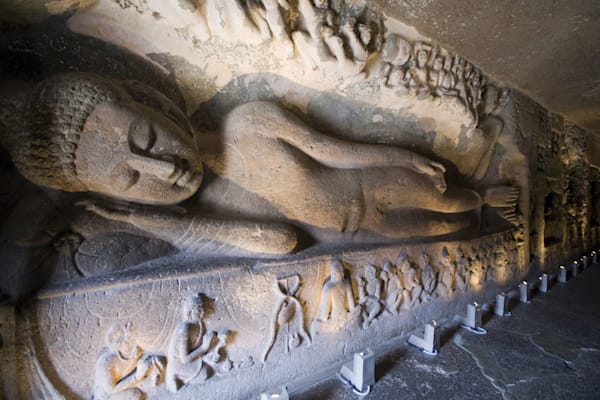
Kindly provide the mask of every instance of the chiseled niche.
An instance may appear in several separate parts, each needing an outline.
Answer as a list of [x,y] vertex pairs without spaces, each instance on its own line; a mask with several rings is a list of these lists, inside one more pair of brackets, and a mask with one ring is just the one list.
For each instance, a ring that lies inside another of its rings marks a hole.
[[76,67],[45,74],[36,82],[11,82],[2,85],[2,145],[12,169],[2,175],[15,189],[15,196],[6,196],[1,245],[12,269],[1,290],[15,302],[37,290],[17,325],[28,355],[22,362],[21,391],[35,397],[60,393],[83,398],[130,398],[251,397],[265,389],[308,377],[346,359],[353,351],[376,346],[431,319],[459,313],[470,300],[484,301],[527,275],[529,266],[529,158],[533,145],[516,134],[517,107],[508,90],[494,83],[476,67],[405,26],[365,7],[341,1],[207,1],[200,7],[191,2],[133,1],[91,1],[65,20],[70,29],[128,49],[162,71],[171,71],[185,102],[185,108],[144,75],[135,80]]

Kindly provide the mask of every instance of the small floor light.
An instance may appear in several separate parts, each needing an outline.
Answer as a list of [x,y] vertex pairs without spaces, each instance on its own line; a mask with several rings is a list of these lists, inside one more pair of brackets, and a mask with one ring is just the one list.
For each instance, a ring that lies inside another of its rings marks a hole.
[[519,286],[519,296],[520,302],[525,303],[529,303],[531,302],[530,298],[530,294],[529,285],[527,281],[522,281],[520,285]]
[[430,355],[436,355],[439,353],[440,343],[439,326],[434,319],[432,322],[425,325],[424,336],[423,338],[417,336],[413,334],[409,338],[408,342],[418,348],[423,352]]
[[508,305],[509,299],[507,295],[503,292],[501,292],[496,295],[496,301],[494,309],[494,314],[498,316],[504,317],[508,317],[512,314],[508,311]]
[[456,315],[453,319],[457,322],[464,328],[474,333],[479,334],[486,334],[487,332],[482,326],[482,321],[481,308],[479,304],[475,302],[467,305],[467,316]]
[[565,267],[561,265],[559,268],[559,272],[558,274],[557,281],[560,283],[566,283],[567,281],[567,271]]
[[539,289],[539,291],[543,293],[547,293],[548,292],[548,288],[549,276],[547,273],[542,273],[542,274],[539,278],[540,282]]
[[370,391],[375,382],[375,355],[369,348],[361,352],[355,353],[354,352],[353,361],[342,366],[341,370],[338,374],[338,378],[344,383],[352,387],[354,392],[359,395],[367,395]]
[[578,275],[579,269],[579,265],[578,261],[573,261],[571,265],[571,273],[572,277],[576,277]]
[[589,259],[585,254],[581,259],[582,268],[585,269],[587,269],[589,265]]
[[260,397],[260,400],[289,400],[289,395],[287,390],[286,387],[282,387],[280,392],[270,393],[262,393]]
[[592,263],[594,264],[598,264],[598,252],[594,251],[592,251],[591,255],[592,259]]

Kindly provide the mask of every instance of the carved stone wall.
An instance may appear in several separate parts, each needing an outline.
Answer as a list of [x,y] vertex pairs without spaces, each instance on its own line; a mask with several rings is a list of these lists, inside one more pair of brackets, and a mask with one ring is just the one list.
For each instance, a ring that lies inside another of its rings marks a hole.
[[[600,176],[587,151],[586,132],[487,75],[476,66],[366,2],[326,1],[205,1],[101,0],[89,1],[32,2],[54,16],[23,25],[3,21],[0,101],[2,207],[0,252],[3,261],[2,302],[0,332],[6,343],[0,371],[7,398],[192,398],[253,398],[269,387],[304,382],[349,358],[354,350],[380,346],[430,320],[452,316],[473,300],[485,302],[539,270],[554,271],[561,262],[598,244]],[[15,14],[31,5],[15,5]]]

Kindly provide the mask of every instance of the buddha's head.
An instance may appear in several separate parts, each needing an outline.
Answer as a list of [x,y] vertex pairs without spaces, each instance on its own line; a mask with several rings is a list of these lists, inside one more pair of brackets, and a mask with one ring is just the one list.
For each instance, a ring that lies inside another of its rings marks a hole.
[[113,81],[90,74],[64,74],[47,79],[38,85],[31,97],[25,112],[25,128],[13,140],[9,149],[14,163],[23,176],[39,185],[72,192],[97,192],[114,198],[149,204],[174,204],[186,199],[196,192],[202,180],[202,166],[194,140],[193,129],[184,114],[167,98],[153,89],[138,82]]

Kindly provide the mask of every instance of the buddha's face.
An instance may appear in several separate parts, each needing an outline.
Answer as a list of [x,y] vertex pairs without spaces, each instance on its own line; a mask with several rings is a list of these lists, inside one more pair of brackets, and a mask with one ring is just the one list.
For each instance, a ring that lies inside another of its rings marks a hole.
[[98,192],[115,198],[150,204],[174,204],[186,199],[196,192],[202,180],[202,166],[192,135],[166,116],[139,103],[130,102],[125,104],[113,103],[105,103],[97,105],[86,121],[75,155],[75,164],[78,177],[90,191]]

